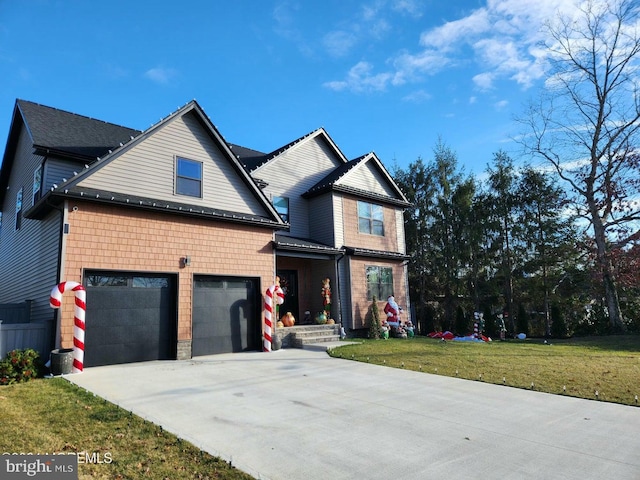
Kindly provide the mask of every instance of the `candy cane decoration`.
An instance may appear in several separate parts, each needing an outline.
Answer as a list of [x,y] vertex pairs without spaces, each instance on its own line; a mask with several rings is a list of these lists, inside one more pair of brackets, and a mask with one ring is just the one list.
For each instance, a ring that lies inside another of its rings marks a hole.
[[73,356],[73,373],[81,373],[83,369],[84,347],[85,327],[86,295],[86,290],[81,284],[71,281],[67,281],[59,284],[52,289],[50,297],[50,306],[55,309],[60,308],[65,290],[69,289],[75,292],[74,323],[74,337],[73,341],[74,345]]
[[264,300],[264,338],[263,351],[270,352],[272,344],[272,326],[273,302],[280,306],[284,301],[284,293],[279,284],[278,278],[276,278],[276,284],[267,289]]

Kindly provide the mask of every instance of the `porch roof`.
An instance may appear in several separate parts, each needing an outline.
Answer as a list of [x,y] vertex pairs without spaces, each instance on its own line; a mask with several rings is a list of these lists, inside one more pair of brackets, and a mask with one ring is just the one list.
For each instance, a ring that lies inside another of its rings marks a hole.
[[275,238],[273,242],[274,248],[279,251],[288,252],[310,253],[328,255],[337,255],[344,254],[344,249],[332,247],[312,240],[299,238],[281,234],[275,234]]
[[402,253],[396,252],[385,251],[368,249],[355,247],[345,247],[345,253],[352,256],[359,256],[381,258],[393,259],[400,260],[408,260],[410,256]]

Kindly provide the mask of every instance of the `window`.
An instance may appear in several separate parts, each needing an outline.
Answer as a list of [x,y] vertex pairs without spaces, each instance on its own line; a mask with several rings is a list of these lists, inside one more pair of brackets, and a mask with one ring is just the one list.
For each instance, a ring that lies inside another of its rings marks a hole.
[[175,188],[176,194],[185,195],[201,198],[202,196],[202,163],[195,161],[177,157],[176,162],[176,179]]
[[167,277],[138,277],[134,276],[133,279],[132,286],[135,288],[168,288],[169,286]]
[[386,300],[391,295],[393,295],[393,276],[391,267],[370,266],[366,266],[367,298],[368,300],[372,300],[374,295],[379,300]]
[[382,206],[359,201],[357,202],[358,214],[358,228],[360,233],[371,234],[373,235],[384,236],[384,223],[383,210]]
[[42,185],[43,165],[41,165],[34,171],[33,182],[33,187],[32,206],[41,198],[42,192]]
[[16,198],[16,212],[15,225],[15,229],[18,230],[21,228],[22,212],[22,205],[23,189],[21,188],[18,192]]
[[0,233],[1,235],[2,227],[2,212],[0,212]]
[[277,212],[282,218],[285,222],[289,222],[289,200],[287,197],[273,196],[273,204]]
[[101,275],[97,274],[93,275],[87,276],[85,282],[85,286],[90,287],[123,287],[128,285],[128,279],[126,276],[112,275]]

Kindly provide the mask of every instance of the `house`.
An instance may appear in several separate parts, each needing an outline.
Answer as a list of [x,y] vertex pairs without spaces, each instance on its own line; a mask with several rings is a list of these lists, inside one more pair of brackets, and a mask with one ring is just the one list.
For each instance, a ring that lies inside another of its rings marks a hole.
[[406,260],[402,214],[408,202],[373,152],[349,162],[323,128],[267,154],[226,142],[197,102],[190,102],[143,132],[26,101],[17,99],[0,173],[0,303],[31,301],[31,322],[53,322],[52,347],[73,345],[73,301],[66,301],[59,311],[49,308],[49,291],[61,281],[79,281],[87,289],[85,366],[163,359],[184,359],[207,354],[261,349],[262,330],[262,295],[279,274],[287,295],[280,311],[291,311],[300,322],[305,311],[322,311],[321,280],[329,277],[333,290],[330,314],[350,332],[366,328],[372,297],[383,300],[393,292],[400,305],[408,307]]

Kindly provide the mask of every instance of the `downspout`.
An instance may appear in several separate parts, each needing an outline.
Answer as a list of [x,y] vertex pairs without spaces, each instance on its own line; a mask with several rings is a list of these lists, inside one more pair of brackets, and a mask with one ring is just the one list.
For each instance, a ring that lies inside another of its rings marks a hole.
[[416,329],[417,324],[414,317],[411,307],[410,292],[409,287],[408,272],[408,268],[409,260],[403,260],[402,264],[404,272],[404,278],[406,297],[407,311],[408,317]]
[[[56,270],[56,284],[60,282],[63,274],[63,257],[65,250],[65,246],[64,237],[68,230],[65,228],[67,225],[67,219],[68,205],[67,200],[64,200],[63,207],[56,206],[49,201],[49,197],[45,201],[47,205],[48,205],[60,213],[59,241],[58,248],[58,256]],[[54,348],[60,348],[61,344],[60,335],[60,326],[59,322],[60,314],[60,309],[54,309],[53,314],[53,323],[56,327],[51,329],[52,331],[53,338],[50,339],[50,344],[54,346]]]

